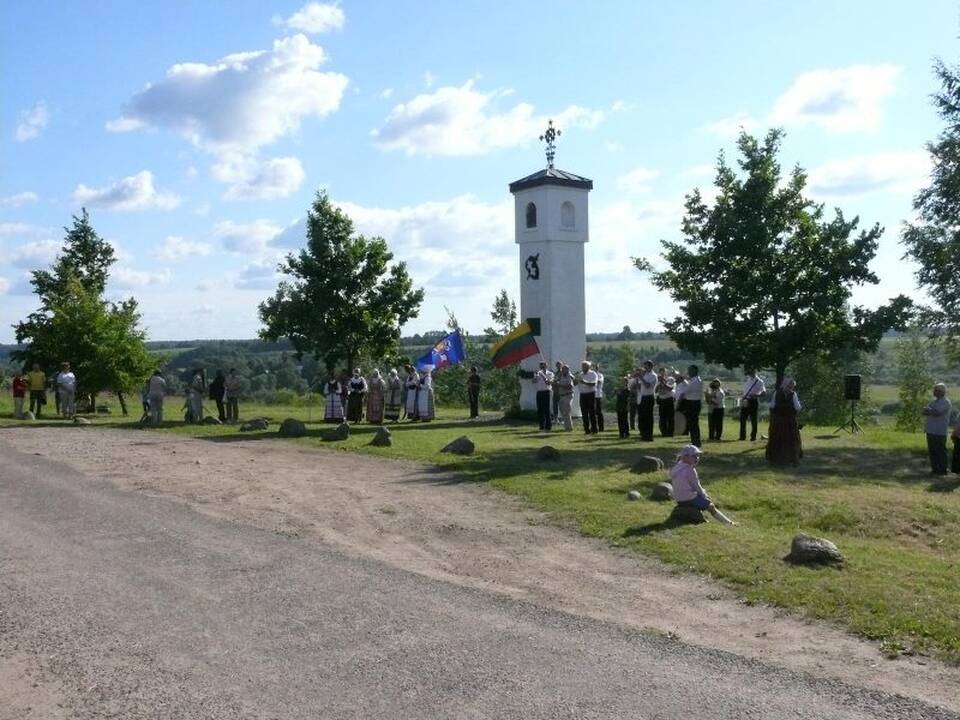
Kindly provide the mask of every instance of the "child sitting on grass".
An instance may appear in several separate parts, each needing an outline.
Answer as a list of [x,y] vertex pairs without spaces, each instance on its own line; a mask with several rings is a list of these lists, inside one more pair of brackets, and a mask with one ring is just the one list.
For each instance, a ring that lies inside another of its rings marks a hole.
[[669,474],[671,481],[674,500],[681,506],[696,508],[701,511],[706,510],[716,519],[720,522],[727,525],[738,525],[717,509],[701,486],[696,468],[701,456],[701,449],[691,444],[682,448],[678,457],[678,461]]

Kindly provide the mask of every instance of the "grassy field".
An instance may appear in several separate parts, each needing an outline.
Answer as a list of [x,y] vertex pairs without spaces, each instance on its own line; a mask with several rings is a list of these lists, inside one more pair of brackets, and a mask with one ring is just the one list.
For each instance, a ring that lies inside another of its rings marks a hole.
[[[484,482],[521,497],[583,533],[660,558],[680,568],[712,576],[737,590],[749,602],[768,602],[839,623],[854,632],[881,641],[888,654],[919,651],[960,663],[960,488],[932,488],[927,471],[923,436],[900,433],[881,427],[868,428],[866,435],[832,435],[832,429],[804,428],[805,458],[799,469],[773,470],[764,463],[762,443],[707,443],[700,474],[711,496],[742,525],[730,529],[711,522],[705,526],[670,528],[663,524],[671,507],[650,501],[626,502],[625,493],[632,488],[646,493],[663,475],[634,475],[629,469],[641,454],[657,455],[669,465],[682,441],[675,438],[642,445],[635,439],[620,441],[613,432],[587,439],[580,431],[543,436],[530,427],[496,420],[465,422],[463,410],[446,409],[433,424],[393,426],[393,448],[368,447],[374,428],[357,424],[347,442],[327,444],[319,438],[324,427],[315,408],[308,436],[291,442],[388,457],[402,457],[432,464],[467,481]],[[793,535],[800,531],[827,537],[837,543],[849,561],[843,569],[793,567],[783,561]],[[275,431],[242,434],[234,427],[171,425],[162,431],[248,445],[276,436]],[[259,407],[241,406],[241,415],[308,419],[308,408]],[[447,442],[464,433],[471,437],[479,448],[474,456],[465,459],[437,453]],[[549,443],[562,452],[558,461],[538,462],[534,452]],[[96,425],[134,428],[133,419],[95,418]],[[7,398],[0,405],[0,427],[12,424]],[[727,434],[735,437],[735,429],[728,419]]]

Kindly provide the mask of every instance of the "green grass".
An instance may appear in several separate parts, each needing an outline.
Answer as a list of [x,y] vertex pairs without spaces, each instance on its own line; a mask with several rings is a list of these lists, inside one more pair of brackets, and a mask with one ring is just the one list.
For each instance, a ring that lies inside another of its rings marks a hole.
[[[591,439],[578,432],[555,432],[546,439],[528,426],[497,421],[465,422],[463,410],[445,409],[433,424],[393,426],[393,448],[368,447],[374,428],[359,424],[345,443],[324,443],[316,407],[307,437],[292,442],[340,450],[423,461],[445,471],[436,481],[447,482],[450,473],[464,481],[484,482],[521,497],[585,534],[656,557],[680,568],[712,576],[738,591],[748,602],[767,602],[836,622],[854,632],[883,642],[885,647],[932,654],[956,663],[960,658],[960,491],[933,491],[927,471],[923,436],[906,434],[881,427],[868,428],[864,436],[832,435],[832,428],[804,429],[805,457],[799,469],[775,470],[765,464],[761,443],[707,443],[700,474],[710,494],[742,526],[728,529],[712,522],[704,526],[672,528],[663,525],[670,506],[649,501],[627,502],[624,495],[632,488],[646,493],[662,476],[632,474],[629,469],[639,455],[652,454],[670,464],[682,440],[658,440],[652,444],[618,440],[613,432]],[[825,536],[837,543],[849,561],[843,569],[793,567],[782,561],[797,531]],[[234,427],[171,425],[163,431],[248,446],[276,436],[275,431],[242,434]],[[262,407],[241,406],[242,416],[266,415],[278,422],[286,417],[308,418],[308,408]],[[468,459],[438,454],[442,445],[465,433],[477,443],[478,452]],[[534,451],[548,442],[563,453],[559,462],[538,462]],[[99,417],[96,425],[133,427],[132,420]],[[8,398],[0,404],[0,427],[11,424]],[[727,420],[727,435],[734,435],[733,423]]]

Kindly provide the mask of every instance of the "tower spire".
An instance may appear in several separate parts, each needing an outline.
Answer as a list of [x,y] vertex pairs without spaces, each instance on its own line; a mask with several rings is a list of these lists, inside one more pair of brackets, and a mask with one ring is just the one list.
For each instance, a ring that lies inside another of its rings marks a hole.
[[554,128],[552,118],[548,122],[548,126],[544,133],[538,138],[542,141],[546,141],[546,156],[548,169],[553,169],[556,147],[555,142],[557,137],[562,134],[560,130]]

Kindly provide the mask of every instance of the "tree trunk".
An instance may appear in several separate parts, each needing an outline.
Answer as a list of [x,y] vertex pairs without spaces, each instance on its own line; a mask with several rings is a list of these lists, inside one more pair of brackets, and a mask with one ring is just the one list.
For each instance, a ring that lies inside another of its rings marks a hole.
[[128,411],[124,395],[122,392],[118,392],[117,397],[120,404],[123,416],[126,417],[128,416]]
[[775,365],[776,379],[775,389],[779,389],[785,376],[786,366],[782,364]]

